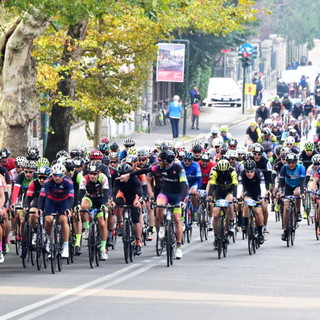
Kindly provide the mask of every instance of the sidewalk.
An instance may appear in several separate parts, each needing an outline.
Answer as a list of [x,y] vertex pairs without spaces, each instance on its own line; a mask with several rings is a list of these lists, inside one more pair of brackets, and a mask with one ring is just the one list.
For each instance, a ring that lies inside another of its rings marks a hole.
[[[188,109],[187,123],[186,128],[186,136],[182,137],[183,129],[183,119],[180,120],[179,125],[179,132],[180,136],[176,143],[177,146],[189,143],[194,140],[199,138],[200,139],[206,136],[209,132],[212,124],[233,126],[244,121],[248,121],[255,115],[255,108],[252,110],[246,110],[244,114],[242,114],[242,108],[218,107],[204,107],[201,112],[200,116],[199,125],[200,130],[191,130],[191,110]],[[127,137],[133,138],[136,142],[136,147],[140,148],[144,146],[153,146],[156,139],[172,140],[172,133],[169,118],[165,126],[155,126],[151,128],[151,133],[135,133]],[[118,138],[111,140],[118,143],[122,149],[123,143],[124,138]]]

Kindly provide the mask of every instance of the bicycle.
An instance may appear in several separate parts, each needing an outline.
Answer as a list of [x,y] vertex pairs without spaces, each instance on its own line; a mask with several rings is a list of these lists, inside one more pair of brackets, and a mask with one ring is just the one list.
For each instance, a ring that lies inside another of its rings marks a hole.
[[219,199],[214,202],[215,207],[219,207],[220,211],[218,221],[218,228],[217,243],[218,259],[222,259],[221,258],[222,253],[224,257],[226,257],[228,248],[229,240],[229,223],[226,215],[226,211],[230,204],[234,203],[224,199]]
[[258,233],[257,227],[255,219],[254,207],[258,206],[257,205],[263,203],[260,201],[256,201],[252,199],[248,199],[244,201],[244,205],[249,207],[249,212],[247,229],[248,249],[249,255],[255,254],[257,249],[259,248]]
[[[192,215],[193,207],[190,198],[188,198],[188,200],[186,204],[186,208],[183,211],[182,220],[184,224],[183,238],[183,242],[184,244],[186,239],[189,244],[191,242],[192,234]],[[189,196],[192,195],[194,194],[189,194]]]
[[205,200],[205,196],[201,196],[200,198],[199,196],[199,208],[198,223],[199,227],[200,237],[201,242],[208,239],[208,207],[207,202],[209,202]]
[[53,218],[53,223],[51,233],[49,237],[50,244],[49,255],[48,259],[50,260],[51,269],[52,275],[53,273],[54,275],[57,270],[60,272],[62,271],[63,262],[62,257],[61,255],[63,242],[61,230],[61,226],[58,219],[56,218],[61,214],[57,213],[52,213],[51,215]]
[[43,216],[39,214],[37,227],[36,240],[35,250],[36,252],[36,261],[37,269],[40,271],[42,267],[47,268],[46,252],[45,247],[44,235],[44,231]]
[[[318,235],[318,230],[320,226],[320,218],[318,212],[319,205],[317,201],[316,203],[315,206],[315,213],[314,217],[315,231],[316,240],[318,241],[320,237],[319,233]],[[313,194],[316,199],[319,199],[320,197],[320,195],[315,192],[311,191],[307,191],[309,194]]]
[[311,194],[314,194],[314,192],[307,190],[306,192],[306,196],[304,204],[304,209],[306,213],[307,217],[307,224],[310,225],[310,223],[314,224],[314,216],[311,216],[311,209],[312,203],[311,198]]
[[23,227],[22,235],[21,248],[21,255],[23,267],[26,268],[29,264],[30,261],[33,266],[35,265],[35,248],[32,243],[32,239],[33,229],[29,221],[29,215],[36,212],[28,212],[30,211],[26,212],[24,217],[25,221]]
[[287,211],[287,217],[286,221],[283,222],[287,233],[286,241],[287,245],[287,247],[292,246],[294,245],[295,237],[295,231],[298,227],[298,223],[296,217],[296,210],[295,201],[296,199],[300,199],[302,198],[297,196],[291,195],[286,195],[288,196],[283,196],[284,199],[288,199],[289,201],[289,205]]
[[164,245],[166,248],[167,264],[167,268],[168,267],[173,264],[174,254],[176,248],[177,240],[176,242],[175,229],[173,217],[173,212],[174,208],[180,208],[180,206],[174,205],[166,205],[162,206],[157,205],[156,207],[159,208],[164,208],[165,212],[164,218],[165,236],[162,242],[161,243],[163,247],[162,248],[161,252],[162,252]]
[[124,254],[124,258],[126,263],[133,262],[134,251],[135,241],[135,236],[133,228],[133,224],[131,216],[131,212],[133,205],[119,205],[116,207],[123,208],[124,208],[123,217],[123,230],[122,237]]
[[75,249],[76,237],[76,233],[74,225],[74,222],[75,218],[78,222],[80,218],[79,215],[79,210],[75,210],[77,211],[73,214],[75,215],[69,215],[68,218],[69,230],[70,228],[69,237],[69,243],[68,241],[69,249],[69,257],[67,260],[67,264],[74,263]]

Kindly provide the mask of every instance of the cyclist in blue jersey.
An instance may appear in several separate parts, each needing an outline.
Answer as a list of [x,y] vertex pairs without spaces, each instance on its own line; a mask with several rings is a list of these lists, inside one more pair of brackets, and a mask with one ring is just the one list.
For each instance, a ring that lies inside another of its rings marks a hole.
[[[293,153],[289,153],[286,157],[286,164],[281,168],[280,173],[280,177],[279,181],[281,190],[281,195],[294,195],[300,197],[304,197],[304,181],[306,174],[305,168],[302,164],[298,163],[298,156]],[[302,219],[300,208],[301,203],[300,199],[296,199],[297,217],[297,221],[301,221]],[[286,221],[289,202],[288,201],[284,201],[283,221]],[[281,237],[282,241],[286,241],[287,237],[287,232],[284,228],[284,231]]]
[[129,148],[134,147],[135,145],[135,141],[133,139],[129,138],[128,138],[123,141],[123,143],[125,148],[121,151],[120,151],[119,155],[121,161],[123,159],[127,156]]
[[186,152],[181,163],[185,170],[185,172],[189,186],[189,190],[191,202],[193,207],[193,219],[195,219],[197,214],[199,205],[197,197],[198,195],[197,189],[201,188],[202,182],[202,175],[200,166],[197,162],[193,161],[194,157],[192,153],[190,152]]
[[[59,163],[52,166],[52,174],[45,182],[41,189],[38,201],[38,208],[42,210],[44,209],[45,225],[45,230],[47,235],[50,236],[53,223],[52,213],[59,213],[59,221],[61,225],[63,244],[63,250],[61,254],[62,258],[69,258],[69,252],[68,244],[69,234],[69,229],[68,220],[66,215],[66,211],[71,209],[74,201],[74,188],[72,180],[65,175],[66,170],[65,166]],[[47,243],[47,248],[49,248],[49,240]]]

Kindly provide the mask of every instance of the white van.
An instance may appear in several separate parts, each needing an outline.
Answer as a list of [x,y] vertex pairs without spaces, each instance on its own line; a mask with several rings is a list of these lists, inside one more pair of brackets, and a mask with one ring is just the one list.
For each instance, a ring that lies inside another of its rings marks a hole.
[[207,106],[228,106],[241,107],[242,93],[236,82],[231,78],[220,78],[210,78],[209,80],[207,96],[202,102]]

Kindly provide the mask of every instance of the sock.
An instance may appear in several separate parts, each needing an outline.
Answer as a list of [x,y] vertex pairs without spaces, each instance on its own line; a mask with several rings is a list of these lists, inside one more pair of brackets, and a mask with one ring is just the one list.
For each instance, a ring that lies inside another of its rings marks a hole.
[[106,245],[106,241],[102,241],[101,239],[101,245],[100,250],[101,252],[105,252]]
[[76,237],[75,246],[80,246],[81,238],[82,235],[80,234],[76,234]]
[[262,226],[258,226],[258,234],[260,234],[261,236],[262,232]]
[[177,248],[181,248],[182,246],[182,244],[181,243],[177,243]]
[[68,246],[68,242],[64,242],[63,244],[63,248],[69,247]]
[[213,217],[209,217],[209,223],[213,223]]
[[85,221],[84,223],[83,221],[83,225],[86,230],[90,229],[89,228],[89,221]]
[[0,241],[0,251],[2,252],[3,251],[2,246],[2,241]]
[[246,227],[247,227],[249,218],[248,217],[244,217],[243,220],[243,226]]

